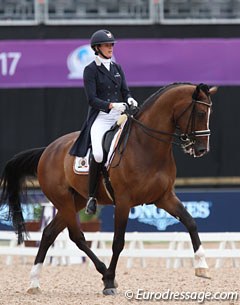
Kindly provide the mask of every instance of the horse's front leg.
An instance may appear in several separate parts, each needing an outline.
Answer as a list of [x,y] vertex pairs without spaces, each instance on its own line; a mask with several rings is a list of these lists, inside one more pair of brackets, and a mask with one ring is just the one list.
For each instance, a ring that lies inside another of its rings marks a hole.
[[115,275],[117,264],[121,251],[123,250],[125,241],[124,238],[127,224],[129,212],[129,208],[122,205],[120,206],[116,206],[115,211],[115,222],[114,226],[115,226],[113,243],[112,245],[112,249],[113,253],[110,264],[102,279],[104,283],[104,287],[103,294],[106,295],[115,295],[116,293],[117,284],[115,280]]
[[183,223],[190,235],[194,251],[194,261],[195,275],[201,277],[210,278],[209,271],[205,256],[205,253],[199,237],[196,223],[192,216],[188,212],[178,198],[174,194],[174,196],[165,201],[164,203],[156,204],[158,207],[163,208],[169,213]]

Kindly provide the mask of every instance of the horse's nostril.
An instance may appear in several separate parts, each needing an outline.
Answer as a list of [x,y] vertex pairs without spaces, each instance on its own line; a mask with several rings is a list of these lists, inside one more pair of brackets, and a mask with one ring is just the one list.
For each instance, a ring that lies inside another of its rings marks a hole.
[[202,149],[204,148],[200,149],[197,149],[197,155],[200,156],[201,156],[207,153],[207,149]]

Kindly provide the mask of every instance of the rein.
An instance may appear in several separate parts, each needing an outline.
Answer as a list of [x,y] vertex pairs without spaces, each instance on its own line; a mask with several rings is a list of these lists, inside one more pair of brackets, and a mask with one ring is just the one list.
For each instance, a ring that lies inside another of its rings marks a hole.
[[171,142],[158,137],[152,134],[153,133],[163,135],[175,137],[179,138],[179,134],[175,133],[170,133],[163,131],[154,129],[147,126],[142,123],[138,120],[131,116],[129,116],[129,119],[136,123],[143,131],[144,133],[153,138],[157,140],[158,141],[160,141],[168,143],[172,143],[177,145],[181,145],[179,143]]
[[[125,150],[129,136],[132,123],[136,123],[143,131],[146,134],[150,137],[156,140],[161,142],[170,143],[175,145],[180,146],[185,149],[189,146],[193,145],[195,143],[196,137],[205,136],[210,136],[210,129],[197,131],[194,130],[195,126],[195,121],[196,103],[205,105],[210,108],[212,105],[212,103],[208,103],[198,100],[198,96],[201,88],[208,95],[208,86],[206,89],[206,85],[200,84],[196,88],[192,96],[192,101],[190,105],[186,107],[176,120],[176,125],[174,126],[178,129],[177,123],[180,118],[188,111],[191,106],[192,108],[191,113],[189,117],[188,122],[185,133],[171,133],[160,130],[153,129],[144,124],[134,117],[138,111],[138,107],[129,107],[125,112],[128,118],[126,125],[123,132],[120,137],[119,142],[114,151],[118,150],[120,158],[117,164],[112,167],[117,167],[121,160],[122,155]],[[159,135],[166,136],[170,136],[179,140],[181,142],[171,141],[166,140],[157,136]],[[191,130],[190,133],[186,131]],[[190,127],[191,122],[191,129]]]
[[[210,107],[213,105],[202,101],[198,100],[198,96],[201,88],[207,94],[209,89],[205,87],[207,85],[199,84],[196,88],[192,96],[192,100],[191,104],[187,107],[183,111],[176,120],[176,129],[177,127],[177,123],[180,118],[185,114],[190,107],[192,107],[192,110],[188,120],[188,122],[185,133],[181,134],[177,133],[170,133],[163,131],[154,129],[149,127],[142,123],[138,120],[131,114],[127,113],[129,119],[136,123],[143,131],[144,133],[158,141],[169,143],[185,148],[195,143],[195,138],[201,136],[210,136],[210,129],[198,131],[194,131],[195,125],[195,118],[196,104],[202,104],[208,106],[206,107]],[[170,136],[180,140],[180,142],[170,141],[161,138],[156,135]],[[191,132],[187,132],[190,128]],[[191,122],[191,129],[190,127]]]
[[[184,132],[186,133],[181,134],[177,133],[169,133],[164,131],[158,130],[148,127],[132,116],[128,114],[129,119],[136,123],[143,131],[144,133],[158,141],[169,143],[171,143],[178,146],[182,146],[186,147],[193,144],[195,142],[189,140],[193,138],[193,137],[204,136],[209,136],[210,134],[210,130],[192,131],[190,133]],[[192,120],[192,123],[191,130],[193,130],[194,126],[194,119],[191,120],[191,118],[194,118],[195,107],[195,103],[199,103],[204,104],[209,107],[212,105],[205,103],[201,101],[195,101],[193,100],[191,104],[184,111],[178,118],[179,120],[189,108],[189,107],[193,106],[193,108],[190,116],[188,125],[186,129],[187,130],[189,129],[189,125]],[[166,140],[154,135],[155,134],[169,136],[179,139],[181,143],[173,141],[170,141]]]

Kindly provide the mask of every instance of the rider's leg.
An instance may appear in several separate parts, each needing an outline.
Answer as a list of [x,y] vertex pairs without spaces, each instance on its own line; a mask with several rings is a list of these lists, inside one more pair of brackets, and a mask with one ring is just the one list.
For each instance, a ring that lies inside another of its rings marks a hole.
[[88,199],[85,211],[86,214],[95,214],[96,212],[97,207],[96,194],[98,189],[100,172],[101,170],[101,163],[96,162],[93,156],[92,157],[90,162],[89,175],[89,199]]
[[91,137],[92,151],[92,155],[90,163],[89,174],[89,199],[88,199],[85,211],[86,214],[95,214],[97,207],[97,201],[96,196],[98,188],[101,168],[101,165],[103,158],[102,139],[105,132],[109,129],[109,125],[105,123],[105,118],[107,114],[100,112],[94,122],[91,128]]
[[86,208],[85,212],[88,214],[95,214],[97,205],[96,194],[98,189],[99,179],[101,168],[101,164],[103,160],[102,138],[105,132],[110,129],[112,125],[116,122],[119,116],[119,113],[115,111],[111,111],[110,113],[99,112],[99,113],[93,124],[91,128],[91,136],[92,152],[93,156],[90,163],[89,176],[89,197]]

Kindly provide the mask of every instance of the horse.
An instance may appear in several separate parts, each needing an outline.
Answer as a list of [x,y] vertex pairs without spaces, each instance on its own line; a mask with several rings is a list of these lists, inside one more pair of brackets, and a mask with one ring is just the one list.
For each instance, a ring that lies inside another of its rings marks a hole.
[[[172,145],[175,140],[182,148],[184,153],[196,157],[201,157],[209,151],[209,139],[210,135],[209,122],[212,105],[211,96],[217,92],[217,87],[209,88],[206,84],[179,83],[173,83],[162,88],[150,96],[139,108],[137,114],[128,116],[129,123],[128,139],[120,144],[122,149],[116,150],[108,171],[114,195],[115,212],[114,217],[114,235],[112,245],[112,256],[108,267],[97,257],[89,247],[79,226],[78,212],[85,207],[88,190],[88,175],[76,175],[73,170],[74,156],[69,154],[70,149],[79,135],[79,131],[67,134],[57,139],[46,147],[27,150],[16,155],[6,163],[2,174],[1,183],[2,187],[1,204],[6,204],[9,209],[9,214],[18,237],[18,243],[23,242],[26,233],[21,205],[21,193],[24,188],[24,182],[27,177],[36,177],[43,192],[57,210],[56,216],[44,229],[36,258],[30,272],[30,285],[27,291],[32,294],[41,291],[40,284],[40,274],[47,251],[61,231],[67,228],[71,239],[92,261],[96,269],[102,276],[104,295],[115,295],[117,290],[115,275],[119,256],[124,247],[124,238],[130,209],[137,205],[145,203],[154,203],[157,207],[165,210],[182,223],[186,228],[190,235],[194,253],[195,275],[209,279],[209,271],[195,221],[185,208],[174,192],[174,184],[176,177],[176,166],[172,150]],[[102,175],[97,196],[98,204],[103,205],[112,205],[113,201],[106,190]]]

